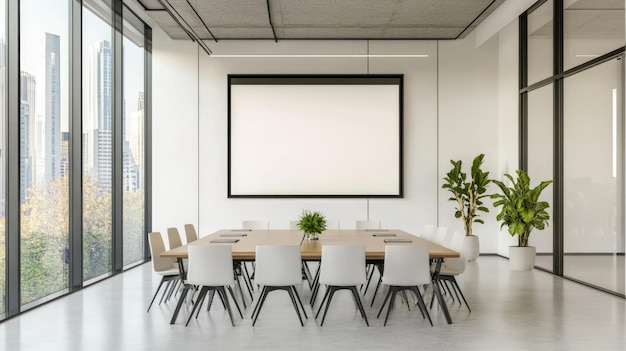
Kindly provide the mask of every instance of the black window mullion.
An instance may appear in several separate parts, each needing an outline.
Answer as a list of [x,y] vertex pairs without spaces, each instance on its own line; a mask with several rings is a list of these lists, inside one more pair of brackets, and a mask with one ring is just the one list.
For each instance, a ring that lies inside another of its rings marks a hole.
[[5,247],[6,253],[6,316],[10,317],[19,313],[21,305],[20,230],[20,176],[19,172],[20,166],[19,154],[20,142],[20,65],[19,61],[20,49],[19,24],[19,2],[15,0],[8,0],[6,12],[7,19],[6,82],[6,91],[7,113],[5,134],[6,140],[6,180],[5,184],[6,204],[6,243]]
[[526,12],[520,16],[519,21],[519,88],[520,88],[519,103],[519,168],[526,170],[528,166],[528,153],[527,149],[528,141],[528,93],[524,90],[527,88],[528,74],[528,62],[527,58],[528,48],[528,16]]
[[145,68],[144,81],[144,156],[144,192],[145,196],[144,207],[144,231],[146,235],[144,235],[144,258],[150,258],[150,250],[147,235],[151,230],[152,218],[151,214],[152,204],[152,179],[151,175],[152,163],[152,125],[151,116],[152,96],[151,92],[152,82],[152,31],[150,27],[146,25],[144,27]]
[[113,182],[112,197],[113,211],[112,218],[113,222],[112,245],[112,270],[114,274],[123,271],[123,157],[123,128],[122,124],[123,116],[123,67],[122,63],[123,59],[122,51],[123,43],[123,21],[122,16],[123,4],[122,0],[113,0],[114,13],[113,60],[113,94],[114,100],[113,105],[113,127],[112,146],[113,152],[112,163],[112,176]]
[[70,223],[69,236],[69,288],[71,292],[82,288],[83,282],[83,240],[82,221],[83,215],[82,161],[82,0],[73,0],[71,4],[70,21],[70,46],[69,61],[70,73],[69,100],[70,112],[69,135],[69,219]]
[[564,88],[563,84],[564,54],[563,48],[564,34],[564,28],[563,0],[554,0],[554,27],[553,65],[554,75],[558,77],[554,83],[554,161],[553,221],[553,271],[555,275],[563,276],[563,258],[564,250],[563,245],[564,241],[563,224],[563,163],[564,141],[563,133],[564,125]]

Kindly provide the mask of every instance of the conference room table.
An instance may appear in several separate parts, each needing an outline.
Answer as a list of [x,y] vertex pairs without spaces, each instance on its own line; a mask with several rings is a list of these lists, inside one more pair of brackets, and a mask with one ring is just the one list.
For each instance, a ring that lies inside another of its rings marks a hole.
[[[322,245],[363,245],[365,249],[366,261],[371,262],[384,260],[386,245],[425,245],[429,247],[429,257],[436,263],[433,275],[433,289],[448,324],[453,323],[438,283],[438,277],[443,259],[460,257],[459,253],[450,249],[397,229],[359,230],[328,230],[319,235],[317,240],[308,240],[300,230],[275,229],[263,230],[231,229],[224,229],[200,238],[192,243],[192,245],[231,245],[233,260],[244,261],[254,261],[257,245],[301,245],[301,256],[303,261],[321,261]],[[184,245],[162,253],[161,257],[176,258],[182,279],[185,279],[186,274],[182,260],[188,258],[188,245]],[[174,324],[184,301],[187,289],[181,295],[170,323]]]

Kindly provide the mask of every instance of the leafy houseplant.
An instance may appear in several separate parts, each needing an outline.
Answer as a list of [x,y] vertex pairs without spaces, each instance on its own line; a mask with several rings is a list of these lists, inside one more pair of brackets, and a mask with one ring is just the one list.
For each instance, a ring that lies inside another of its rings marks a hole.
[[511,182],[511,186],[507,187],[502,181],[492,180],[501,190],[503,194],[493,194],[491,197],[497,200],[493,203],[495,207],[502,206],[501,212],[497,216],[497,220],[502,222],[501,227],[507,225],[509,234],[513,236],[518,236],[518,246],[509,246],[509,259],[512,270],[522,271],[529,270],[535,266],[536,248],[528,245],[529,237],[533,229],[543,230],[548,225],[549,215],[546,210],[549,206],[548,202],[539,200],[541,193],[548,185],[552,183],[553,180],[543,181],[534,188],[530,188],[530,179],[527,173],[522,170],[517,170],[517,180],[508,174],[504,174]]
[[474,222],[483,224],[484,222],[478,218],[478,211],[489,212],[489,209],[483,205],[482,199],[489,196],[486,192],[487,186],[491,181],[488,177],[490,172],[483,172],[480,168],[484,159],[484,154],[480,154],[474,158],[470,174],[472,179],[468,182],[466,173],[462,172],[462,160],[454,161],[450,161],[453,167],[444,179],[445,183],[441,187],[448,190],[454,195],[448,200],[457,202],[455,217],[463,220],[465,232],[466,236],[472,236],[472,225]]
[[494,203],[494,207],[502,206],[501,212],[497,216],[497,220],[502,222],[501,227],[507,226],[509,233],[513,236],[518,235],[518,243],[520,247],[527,247],[530,234],[533,229],[543,230],[548,225],[549,215],[546,210],[549,206],[548,202],[544,201],[539,201],[540,194],[553,180],[543,181],[534,188],[530,189],[530,178],[526,172],[522,170],[517,170],[517,180],[516,182],[510,174],[504,174],[511,182],[511,186],[507,187],[502,181],[492,180],[499,187],[503,194],[494,194],[490,197],[497,199]]
[[299,229],[303,231],[306,235],[308,239],[313,240],[317,240],[317,235],[322,233],[326,228],[326,221],[325,217],[321,212],[317,211],[303,210],[302,214],[299,219],[298,225]]

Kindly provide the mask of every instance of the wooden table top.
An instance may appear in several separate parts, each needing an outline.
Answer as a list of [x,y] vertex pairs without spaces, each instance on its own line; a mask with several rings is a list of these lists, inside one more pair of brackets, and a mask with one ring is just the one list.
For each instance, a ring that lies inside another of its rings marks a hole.
[[[302,260],[319,260],[321,256],[322,245],[365,245],[366,259],[379,260],[384,259],[385,245],[428,245],[430,258],[460,257],[460,253],[400,230],[393,229],[379,230],[327,230],[319,236],[319,240],[307,240],[300,230],[292,230],[272,229],[270,230],[221,230],[200,238],[191,244],[196,245],[232,245],[233,259],[242,260],[255,260],[256,245],[302,245]],[[182,246],[162,253],[161,257],[188,258],[187,244]],[[412,241],[408,243],[385,243],[385,239],[407,239]],[[216,243],[211,241],[217,239],[240,239],[235,243]],[[245,236],[234,236],[232,235],[245,234]]]

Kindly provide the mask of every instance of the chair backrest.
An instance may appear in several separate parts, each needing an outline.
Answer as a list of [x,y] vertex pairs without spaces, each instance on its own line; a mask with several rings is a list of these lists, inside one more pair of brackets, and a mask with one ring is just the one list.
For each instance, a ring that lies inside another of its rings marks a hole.
[[430,270],[429,251],[428,246],[424,245],[385,245],[384,271],[382,280],[383,284],[399,286],[414,286],[426,284],[430,284],[431,280]]
[[336,220],[328,220],[327,218],[326,223],[326,229],[329,230],[339,230],[340,228],[340,221]]
[[357,230],[376,229],[381,229],[381,223],[380,221],[360,220],[355,221],[356,227]]
[[365,268],[365,247],[361,245],[323,245],[320,267],[320,275],[319,282],[322,284],[344,286],[360,285],[366,281]]
[[430,241],[432,238],[434,234],[435,230],[435,225],[431,224],[425,224],[427,225],[423,225],[422,230],[420,236],[422,238]]
[[188,262],[187,283],[193,285],[216,286],[224,286],[234,284],[232,250],[231,245],[214,245],[210,246],[191,243],[188,247]]
[[465,237],[465,233],[462,231],[454,231],[453,238],[450,246],[450,250],[451,249],[458,252],[462,255],[458,258],[446,258],[445,261],[446,268],[453,271],[458,274],[463,273],[465,270],[468,259],[467,254],[463,249],[463,245]]
[[153,270],[157,272],[169,270],[175,268],[172,262],[172,258],[166,258],[160,257],[161,253],[166,251],[166,250],[163,238],[160,232],[149,232],[148,237],[149,245],[152,258],[152,262]]
[[184,226],[186,237],[187,242],[186,243],[188,244],[198,239],[198,235],[193,224],[185,224]]
[[458,231],[454,231],[450,246],[448,247],[451,249],[457,251],[461,253],[463,248],[464,238],[465,240],[465,234],[463,231],[457,230]]
[[299,230],[299,229],[298,225],[299,221],[289,221],[289,229],[294,230]]
[[169,250],[182,246],[182,242],[180,234],[177,228],[176,227],[172,227],[167,229],[168,234]]
[[443,237],[442,245],[448,248],[451,248],[452,240],[453,240],[454,232],[450,231],[446,231],[445,235]]
[[440,245],[443,245],[448,229],[447,227],[439,226],[436,230],[433,236],[430,241]]
[[255,283],[264,286],[288,286],[300,284],[302,281],[301,258],[301,247],[298,245],[256,245],[255,273]]
[[269,228],[269,221],[263,220],[245,220],[243,221],[242,222],[242,227],[243,229],[262,230],[268,230]]

